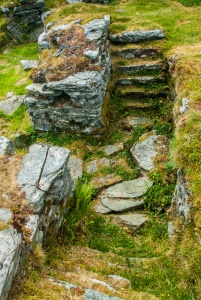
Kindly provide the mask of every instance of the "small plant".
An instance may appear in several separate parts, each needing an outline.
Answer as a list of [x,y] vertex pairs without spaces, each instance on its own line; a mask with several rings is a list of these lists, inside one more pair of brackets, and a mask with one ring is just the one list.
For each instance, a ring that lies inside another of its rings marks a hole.
[[[88,184],[86,180],[84,182],[81,178],[81,180],[77,180],[75,186],[75,203],[74,205],[69,211],[66,215],[65,221],[66,229],[66,241],[69,243],[77,243],[76,238],[79,236],[83,238],[83,234],[86,230],[87,218],[85,217],[89,214],[90,216],[90,210],[92,197],[95,195],[95,190],[92,185]],[[81,242],[79,238],[78,237],[78,242]]]

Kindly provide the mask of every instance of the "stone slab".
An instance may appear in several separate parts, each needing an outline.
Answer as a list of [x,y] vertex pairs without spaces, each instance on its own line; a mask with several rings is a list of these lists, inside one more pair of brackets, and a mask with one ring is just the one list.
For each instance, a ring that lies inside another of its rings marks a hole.
[[141,177],[137,179],[132,180],[117,184],[105,190],[102,195],[110,198],[124,198],[128,199],[131,198],[135,198],[142,197],[148,190],[153,184],[153,183],[149,178],[145,176],[146,177]]
[[121,34],[114,34],[109,36],[110,41],[116,43],[124,43],[122,44],[129,43],[137,43],[145,41],[156,40],[164,38],[164,34],[163,30],[159,29],[155,29],[157,30],[149,30],[145,31],[141,30],[129,32],[125,31],[120,33]]
[[116,143],[118,144],[103,146],[105,147],[101,148],[106,156],[111,156],[116,154],[122,150],[124,149],[124,147],[123,143]]
[[4,208],[0,208],[0,221],[7,223],[10,219],[11,220],[13,214],[12,213],[10,210],[11,209]]
[[144,201],[142,200],[130,201],[132,200],[117,200],[109,198],[103,197],[105,198],[101,198],[101,203],[106,207],[110,209],[111,211],[116,212],[122,212],[127,211],[133,209],[139,209],[143,207],[144,203]]
[[95,206],[94,209],[96,213],[105,214],[109,213],[110,211],[111,213],[111,210],[103,205],[101,204],[99,204]]
[[137,228],[141,227],[144,223],[148,221],[148,217],[146,215],[142,214],[128,214],[126,215],[118,215],[118,218],[127,224]]
[[134,144],[130,151],[134,159],[139,166],[141,168],[146,171],[151,171],[154,167],[154,158],[156,157],[160,150],[165,149],[167,146],[167,139],[165,136],[152,134],[148,133],[148,134],[143,135],[138,142]]
[[119,176],[114,175],[112,174],[108,174],[110,175],[96,177],[91,180],[90,183],[91,184],[92,184],[95,189],[100,190],[107,187],[111,186],[122,181],[122,178]]
[[100,167],[105,167],[110,166],[110,162],[112,162],[108,159],[106,158],[102,158],[100,159],[94,160],[88,163],[87,162],[86,168],[86,172],[89,173],[93,173],[98,171],[98,169],[102,168]]

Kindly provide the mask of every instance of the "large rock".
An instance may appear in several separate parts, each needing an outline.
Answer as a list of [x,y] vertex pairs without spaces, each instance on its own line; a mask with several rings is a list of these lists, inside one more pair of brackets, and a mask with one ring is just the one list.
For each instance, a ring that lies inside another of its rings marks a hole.
[[126,181],[122,183],[120,183],[106,189],[102,196],[105,196],[111,198],[123,198],[127,199],[134,198],[138,198],[143,196],[153,184],[153,182],[147,177],[140,177],[140,178],[128,181]]
[[136,43],[146,41],[155,40],[164,38],[164,35],[163,30],[157,29],[155,30],[151,30],[145,31],[141,30],[137,31],[127,32],[125,31],[119,34],[110,35],[109,40],[116,43]]
[[82,177],[83,169],[82,170],[83,161],[78,157],[74,155],[70,156],[68,163],[68,168],[69,168],[72,179],[74,179],[74,180]]
[[11,220],[13,214],[12,213],[10,210],[11,209],[4,208],[0,208],[0,221],[7,223],[8,223],[9,220]]
[[140,138],[139,142],[135,143],[131,149],[131,153],[133,157],[137,163],[143,170],[147,171],[151,171],[154,167],[154,159],[160,151],[166,150],[167,146],[167,139],[165,136],[152,134],[149,133],[144,135]]
[[[108,49],[107,34],[110,19],[106,16],[102,19],[96,19],[82,26],[78,24],[79,20],[69,24],[65,24],[57,26],[51,26],[50,29],[42,33],[39,37],[38,42],[40,50],[47,48],[56,47],[56,51],[45,61],[41,60],[32,74],[33,84],[27,87],[29,93],[25,100],[25,102],[29,108],[29,112],[35,129],[39,131],[46,131],[47,126],[49,131],[58,130],[72,133],[101,135],[104,131],[105,120],[102,116],[102,110],[105,96],[106,88],[110,75],[110,69],[111,63]],[[51,63],[58,59],[58,64]],[[93,43],[93,51],[91,46]]]
[[12,155],[14,153],[14,149],[12,141],[7,138],[3,136],[0,136],[0,156],[5,155]]
[[1,240],[0,247],[0,299],[5,300],[7,299],[7,295],[11,285],[12,281],[14,278],[16,274],[18,267],[20,259],[20,254],[22,247],[22,239],[20,234],[18,234],[16,230],[12,228],[11,228],[1,231],[0,232],[0,242]]
[[18,182],[22,189],[26,194],[26,196],[32,210],[37,213],[41,212],[46,202],[49,201],[54,205],[58,205],[62,201],[66,202],[66,198],[70,195],[72,187],[72,183],[67,166],[68,161],[70,152],[68,149],[63,148],[54,146],[50,147],[42,145],[35,144],[30,147],[28,154],[24,156],[23,161],[23,166],[18,176]]

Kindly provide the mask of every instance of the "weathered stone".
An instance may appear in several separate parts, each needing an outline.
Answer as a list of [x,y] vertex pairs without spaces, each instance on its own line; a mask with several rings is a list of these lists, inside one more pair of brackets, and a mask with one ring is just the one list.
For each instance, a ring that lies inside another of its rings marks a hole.
[[10,10],[7,8],[0,6],[0,12],[1,10],[3,14],[7,16],[11,15],[10,14]]
[[84,294],[83,297],[84,299],[89,300],[121,300],[123,299],[107,295],[99,292],[92,289],[86,289]]
[[66,281],[63,281],[52,278],[50,278],[50,282],[59,286],[62,286],[69,290],[69,291],[74,288],[79,289],[81,291],[82,289],[78,286],[70,283]]
[[143,48],[132,48],[130,49],[123,49],[118,51],[118,55],[125,58],[129,59],[136,58],[142,58],[158,56],[160,55],[158,51],[158,50],[151,48],[141,49]]
[[48,89],[45,84],[35,83],[33,83],[26,87],[26,88],[30,93],[36,96],[43,95],[41,96],[48,97],[56,97],[61,95],[62,93],[62,91],[57,91]]
[[9,219],[10,221],[12,217],[12,211],[11,213],[10,209],[4,208],[0,208],[0,221],[7,223],[8,223]]
[[131,283],[128,279],[114,274],[115,275],[111,274],[113,275],[108,275],[108,277],[113,279],[113,285],[116,286],[123,288],[131,288]]
[[35,23],[39,21],[41,22],[41,18],[40,15],[32,15],[27,17],[21,21],[21,24],[29,24],[27,25]]
[[70,174],[72,178],[72,179],[76,180],[75,179],[83,177],[82,176],[83,171],[82,169],[83,161],[81,159],[74,155],[71,155],[69,158],[68,163],[68,167],[70,171]]
[[44,0],[39,0],[34,3],[34,8],[39,8],[43,6],[45,6],[45,4]]
[[119,152],[124,149],[124,147],[123,143],[119,143],[112,145],[108,145],[102,148],[103,151],[105,155],[110,156],[111,156],[118,153]]
[[125,31],[119,34],[110,35],[109,37],[110,41],[117,43],[136,43],[140,42],[145,41],[155,40],[164,38],[164,35],[163,30],[155,29],[157,30],[141,31],[143,30],[128,32]]
[[36,68],[38,63],[38,61],[36,60],[21,60],[20,63],[24,69],[25,70],[29,70],[33,68]]
[[180,113],[183,114],[187,111],[188,111],[190,107],[189,104],[189,100],[186,98],[182,98],[182,105],[179,110],[180,110]]
[[42,243],[42,239],[37,238],[39,237],[39,232],[38,234],[39,228],[39,216],[35,214],[31,214],[33,215],[29,215],[29,219],[26,224],[26,230],[27,228],[30,232],[29,240],[34,243],[40,243],[38,242]]
[[112,211],[115,212],[121,212],[133,209],[139,209],[143,207],[144,203],[144,201],[142,200],[134,200],[136,201],[127,200],[117,199],[119,200],[103,197],[101,199],[101,203]]
[[143,71],[160,71],[160,72],[164,71],[167,67],[167,65],[163,63],[156,63],[152,62],[154,63],[140,64],[124,66],[119,66],[117,69],[118,72],[123,73],[129,74],[131,73],[135,74],[139,73]]
[[14,153],[14,149],[12,141],[7,138],[3,136],[0,136],[0,156],[5,155],[12,155]]
[[105,197],[114,198],[127,198],[125,199],[133,198],[137,198],[143,196],[153,184],[153,182],[147,177],[140,177],[140,178],[128,181],[126,181],[122,183],[120,183],[106,189],[102,195]]
[[185,221],[185,223],[190,222],[190,194],[187,182],[186,183],[185,175],[183,170],[179,170],[177,174],[177,183],[175,189],[174,195],[172,199],[171,208],[171,212],[174,218],[183,217]]
[[100,190],[107,187],[111,186],[122,181],[122,179],[121,177],[117,175],[109,174],[110,175],[96,177],[91,180],[90,183],[91,184],[92,184],[94,188]]
[[156,77],[154,76],[140,76],[142,77],[125,78],[117,80],[116,84],[119,85],[129,85],[142,84],[146,84],[155,83],[164,82],[166,81],[165,77],[161,76]]
[[112,211],[110,209],[106,207],[101,204],[99,204],[95,206],[94,209],[96,213],[105,214],[109,213],[110,212]]
[[90,280],[96,284],[99,284],[107,288],[112,291],[116,291],[111,285],[103,281],[98,280],[96,279],[92,279]]
[[65,1],[69,4],[73,4],[83,2],[82,0],[67,0]]
[[13,95],[13,96],[8,98],[7,100],[0,102],[0,110],[1,110],[6,114],[10,115],[14,113],[20,106],[23,102],[25,97],[24,95],[17,96]]
[[125,223],[132,226],[137,228],[141,227],[144,223],[148,221],[148,217],[146,215],[142,214],[129,214],[125,215],[119,215],[116,217]]
[[[67,24],[52,27],[40,35],[38,39],[39,49],[43,49],[45,47],[50,48],[53,44],[57,46],[56,52],[50,57],[60,57],[61,52],[68,54],[63,56],[64,62],[64,66],[67,62],[66,73],[58,69],[52,74],[51,66],[46,65],[45,68],[42,59],[39,63],[38,67],[34,71],[33,79],[36,84],[40,83],[40,87],[27,87],[31,91],[31,95],[27,96],[25,102],[28,106],[32,121],[36,130],[41,131],[45,131],[48,125],[49,131],[60,130],[71,133],[79,133],[98,135],[102,134],[105,130],[104,120],[102,116],[102,107],[104,100],[107,85],[110,75],[110,70],[111,62],[106,38],[109,24],[109,19],[106,15],[103,19],[96,19],[83,26],[77,24],[72,27],[73,24],[80,22],[80,20]],[[88,67],[84,65],[84,69],[81,73],[79,67],[77,70],[68,65],[72,55],[72,62],[76,53],[78,57],[88,55],[92,61],[95,60],[94,68],[91,72],[92,66],[90,61]],[[85,48],[81,43],[79,46],[79,40],[74,41],[74,37],[68,36],[68,30],[75,30],[79,29],[83,36]],[[93,41],[93,51],[89,48],[90,41]],[[75,45],[72,50],[71,39]],[[66,34],[67,38],[63,41]]]
[[147,119],[149,118],[141,117],[129,117],[123,120],[123,121],[126,127],[128,128],[143,127],[143,128],[150,127],[153,125],[153,120]]
[[42,210],[46,201],[51,200],[54,205],[59,204],[61,200],[66,200],[69,196],[72,190],[72,184],[67,165],[70,151],[67,149],[59,147],[49,147],[35,144],[30,147],[28,154],[24,156],[23,161],[23,166],[18,176],[18,181],[22,189],[26,194],[26,196],[32,210],[38,213]]
[[86,172],[89,173],[93,173],[98,171],[98,169],[102,168],[100,167],[105,167],[110,165],[110,160],[106,158],[101,158],[103,159],[99,159],[89,162],[86,166]]
[[148,171],[152,170],[154,167],[154,159],[160,151],[161,151],[167,147],[167,139],[165,136],[152,134],[148,133],[149,134],[145,134],[140,138],[139,142],[135,143],[131,149],[131,153],[133,157],[137,163],[143,170]]
[[16,274],[18,267],[20,259],[20,254],[22,247],[22,239],[20,234],[18,234],[16,230],[12,228],[11,228],[1,231],[0,232],[0,242],[1,240],[0,249],[0,299],[5,300],[3,299],[7,299],[7,295],[11,285],[12,281],[14,278]]

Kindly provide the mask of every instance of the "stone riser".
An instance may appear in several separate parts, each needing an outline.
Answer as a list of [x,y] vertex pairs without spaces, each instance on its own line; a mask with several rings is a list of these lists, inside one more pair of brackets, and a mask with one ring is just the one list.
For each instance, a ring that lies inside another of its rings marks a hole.
[[158,83],[164,83],[166,82],[166,78],[164,77],[150,77],[146,76],[148,77],[141,77],[129,78],[125,78],[118,80],[117,79],[116,85],[130,86],[138,84],[139,85],[144,85]]
[[167,70],[167,65],[162,63],[160,64],[146,64],[148,65],[141,64],[125,66],[121,66],[117,68],[117,72],[127,74],[136,74],[146,72],[146,73],[148,72],[157,71],[157,73],[161,72],[165,72],[163,71]]
[[161,53],[156,50],[157,49],[149,48],[145,49],[137,48],[132,48],[130,49],[126,49],[120,50],[115,53],[114,54],[121,57],[128,59],[139,58],[144,59],[148,58],[152,58],[152,59],[161,57]]

